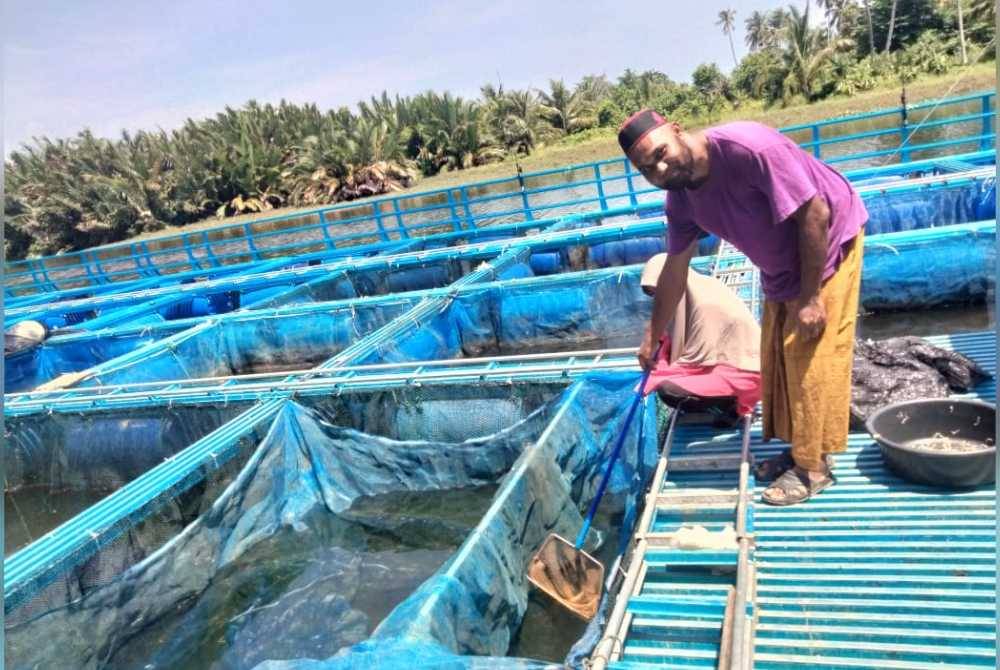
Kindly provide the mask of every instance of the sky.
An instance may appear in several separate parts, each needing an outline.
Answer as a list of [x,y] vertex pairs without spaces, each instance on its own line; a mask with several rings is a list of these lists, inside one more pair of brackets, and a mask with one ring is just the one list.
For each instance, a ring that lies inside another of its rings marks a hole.
[[505,88],[546,87],[552,77],[574,83],[586,74],[605,74],[612,80],[627,68],[660,70],[677,80],[687,80],[698,63],[717,62],[725,71],[733,67],[728,40],[715,24],[720,8],[737,9],[736,56],[745,54],[743,20],[753,11],[787,5],[780,0],[632,1],[625,3],[591,0],[462,2],[457,0],[334,2],[327,0],[286,0],[282,2],[215,0],[174,0],[167,2],[104,0],[1,0],[3,20],[4,145],[6,154],[34,136],[67,137],[87,127],[99,136],[117,137],[123,129],[173,129],[189,118],[201,118],[247,101],[315,103],[322,108],[350,106],[383,90],[408,96],[430,89],[476,98],[483,83],[502,81]]

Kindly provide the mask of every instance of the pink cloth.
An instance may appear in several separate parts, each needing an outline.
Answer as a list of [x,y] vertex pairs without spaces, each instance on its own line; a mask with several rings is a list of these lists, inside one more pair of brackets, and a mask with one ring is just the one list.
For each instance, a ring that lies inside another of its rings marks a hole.
[[711,366],[677,364],[671,365],[668,361],[669,343],[664,343],[656,367],[651,373],[642,394],[647,395],[658,388],[663,382],[667,381],[693,396],[705,398],[730,397],[736,398],[738,412],[742,415],[749,414],[761,399],[761,373],[743,370],[722,363]]
[[828,247],[823,279],[831,277],[842,260],[844,244],[855,238],[868,217],[864,204],[850,183],[840,173],[801,149],[794,142],[768,126],[751,122],[734,122],[705,130],[709,149],[709,173],[707,181],[695,189],[671,191],[666,199],[668,254],[680,254],[705,230],[731,242],[760,269],[764,293],[769,300],[784,301],[798,297],[800,290],[800,262],[798,254],[797,224],[790,217],[815,195],[821,196],[830,208]]

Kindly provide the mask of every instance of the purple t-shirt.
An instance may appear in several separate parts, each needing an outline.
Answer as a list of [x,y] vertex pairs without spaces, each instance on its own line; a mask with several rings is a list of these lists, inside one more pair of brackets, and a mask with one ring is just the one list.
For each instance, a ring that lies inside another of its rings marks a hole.
[[823,280],[833,275],[842,260],[843,245],[854,238],[868,219],[868,214],[858,194],[841,174],[804,151],[788,138],[770,127],[755,122],[734,122],[705,130],[709,148],[709,178],[698,189],[669,192],[666,201],[668,254],[682,253],[704,230],[728,241],[741,251],[760,269],[765,296],[770,300],[785,301],[799,297],[801,270],[798,247],[797,223],[790,218],[801,206],[818,194],[824,198],[830,208],[829,241]]

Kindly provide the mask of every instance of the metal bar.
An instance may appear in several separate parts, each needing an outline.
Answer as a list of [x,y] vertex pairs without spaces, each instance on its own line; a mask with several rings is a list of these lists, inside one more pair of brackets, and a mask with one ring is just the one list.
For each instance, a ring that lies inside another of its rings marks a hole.
[[250,223],[248,221],[243,228],[247,247],[252,258],[259,260],[261,257],[254,243],[254,234]]
[[991,114],[990,99],[995,97],[995,93],[982,95],[981,101],[983,118],[982,123],[981,134],[983,138],[980,143],[980,149],[990,149],[991,143],[985,138],[993,132],[993,129],[989,119]]
[[729,587],[728,592],[720,643],[720,648],[717,666],[717,670],[730,670],[732,662],[732,638],[733,620],[736,614],[734,605],[735,603],[735,588]]
[[[324,214],[321,210],[318,214],[320,228],[328,250],[333,250],[337,248],[334,240],[331,236],[327,227]],[[272,251],[276,251],[273,248]]]
[[[474,358],[357,365],[325,369],[315,368],[237,376],[223,376],[108,385],[68,390],[32,391],[4,396],[7,407],[21,407],[30,403],[50,403],[68,393],[74,393],[73,400],[82,397],[96,397],[116,392],[120,397],[163,393],[168,386],[189,387],[211,387],[223,382],[241,384],[241,388],[251,388],[250,382],[265,382],[302,375],[309,375],[310,379],[339,376],[348,373],[353,374],[399,370],[398,375],[414,374],[412,369],[427,368],[469,368],[455,374],[468,374],[480,372],[478,366],[486,365],[485,371],[505,373],[510,371],[496,367],[505,364],[518,365],[526,362],[592,358],[598,363],[602,357],[609,355],[622,358],[609,361],[607,365],[620,367],[623,361],[629,361],[628,367],[635,367],[631,357],[635,352],[635,347],[605,350],[588,350],[569,352]],[[567,369],[581,369],[593,366],[584,361],[577,363],[563,363],[553,366],[522,366],[520,370],[552,372]],[[447,371],[429,371],[422,374],[429,378],[434,374],[448,374]],[[394,377],[367,375],[367,379],[380,380]],[[176,392],[189,392],[181,387]]]
[[461,231],[462,229],[461,221],[458,214],[454,197],[453,190],[448,188],[447,193],[447,199],[453,227],[455,231]]
[[741,450],[741,461],[739,477],[739,498],[737,504],[736,532],[739,544],[739,552],[737,564],[737,573],[734,608],[731,670],[749,670],[752,666],[752,655],[746,654],[750,636],[746,612],[748,593],[751,588],[750,579],[749,548],[750,540],[747,534],[747,515],[751,492],[749,488],[751,417],[747,415],[744,420]]
[[[900,109],[896,107],[850,115],[816,122],[820,127],[847,124],[861,120],[865,120],[898,114]],[[909,110],[918,110],[930,107],[957,104],[978,99],[985,95],[990,97],[995,96],[995,92],[981,92],[940,100],[929,100],[911,105]],[[802,124],[779,129],[784,133],[807,130],[814,124]]]
[[528,220],[533,220],[534,216],[529,201],[528,196],[529,192],[526,188],[525,183],[520,164],[516,162],[517,178],[520,190],[523,210],[523,216]]
[[230,401],[241,400],[251,401],[317,394],[326,395],[333,391],[354,388],[380,388],[390,385],[434,384],[482,382],[493,380],[508,382],[516,380],[533,381],[560,381],[596,370],[630,370],[636,367],[632,357],[595,364],[579,363],[571,365],[527,365],[506,369],[488,367],[446,370],[420,373],[419,377],[411,372],[389,374],[359,375],[353,371],[341,377],[315,379],[310,377],[286,381],[228,387],[224,384],[210,387],[181,390],[115,394],[110,402],[108,393],[90,396],[77,394],[56,402],[27,403],[16,406],[8,405],[5,409],[7,416],[23,416],[39,412],[63,412],[76,413],[89,409],[100,403],[99,409],[128,408],[141,406],[184,403],[189,404],[214,403],[221,399]]
[[197,258],[194,255],[193,250],[189,242],[189,237],[186,235],[184,235],[183,240],[185,250],[189,260],[193,269],[201,269],[201,265]]
[[635,545],[632,552],[628,571],[619,590],[615,603],[604,629],[606,633],[597,644],[591,656],[592,670],[604,670],[607,666],[620,658],[624,645],[623,637],[628,627],[627,609],[629,598],[637,592],[644,580],[646,569],[645,556],[647,545],[646,536],[656,509],[656,494],[665,477],[672,448],[677,420],[680,414],[680,410],[673,410],[659,460],[650,485],[650,491],[646,496],[644,508],[634,535]]
[[[992,134],[987,135],[973,136],[918,145],[910,145],[910,152],[924,151],[979,141],[993,141],[996,135]],[[899,153],[899,148],[894,149],[889,149],[865,152],[858,154],[834,157],[826,159],[826,162],[830,164],[878,157],[892,155]]]
[[[844,144],[860,140],[896,134],[902,129],[902,125],[883,128],[845,135],[841,135],[799,144],[801,148],[805,149],[820,145]],[[920,125],[921,129],[960,124],[980,120],[985,115],[977,113],[925,122]],[[995,112],[990,112],[985,116],[993,116]]]
[[390,238],[385,228],[381,212],[381,201],[376,201],[371,204],[373,214],[380,237],[384,240],[388,241]]
[[633,179],[633,175],[631,162],[628,158],[623,159],[625,170],[625,175],[630,203],[634,208],[638,203]]
[[605,196],[600,168],[599,164],[594,164],[593,168],[594,172],[597,191],[601,209],[606,211],[608,208],[607,200]]
[[409,239],[409,232],[403,221],[403,213],[400,208],[399,203],[399,198],[394,196],[391,200],[397,223],[397,228],[402,239]]
[[462,185],[459,190],[462,205],[468,227],[473,229],[477,228],[475,218],[472,213],[470,206],[467,185]]

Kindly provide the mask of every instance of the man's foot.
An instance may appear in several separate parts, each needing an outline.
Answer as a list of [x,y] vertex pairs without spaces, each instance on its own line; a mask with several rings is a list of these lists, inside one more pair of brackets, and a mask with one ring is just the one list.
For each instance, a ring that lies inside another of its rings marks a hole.
[[[777,455],[764,460],[754,466],[754,477],[759,482],[764,483],[773,481],[789,470],[796,466],[793,459],[791,449],[787,448]],[[832,454],[826,454],[824,457],[827,469],[832,471],[834,464],[834,460]]]
[[835,479],[830,471],[808,471],[797,467],[793,467],[784,473],[768,488],[762,493],[762,500],[770,505],[781,506],[793,505],[804,502],[835,483]]

